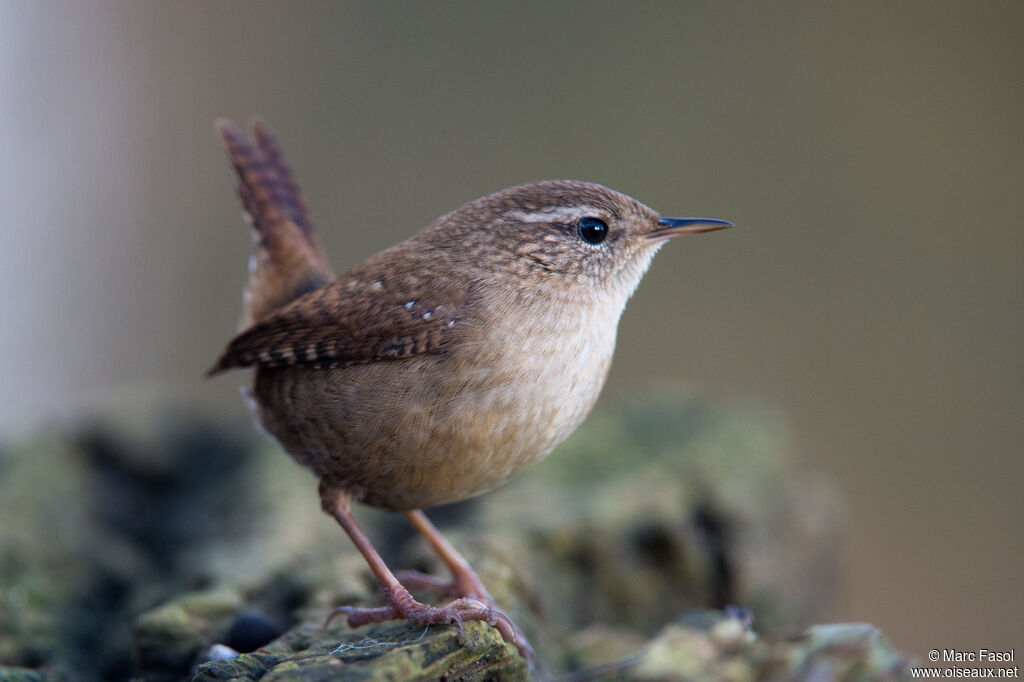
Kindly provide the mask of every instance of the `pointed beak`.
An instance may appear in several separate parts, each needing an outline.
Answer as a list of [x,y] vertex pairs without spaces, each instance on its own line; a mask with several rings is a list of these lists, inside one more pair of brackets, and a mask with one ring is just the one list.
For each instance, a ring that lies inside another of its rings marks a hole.
[[658,220],[659,227],[647,235],[649,240],[663,240],[678,236],[695,234],[722,229],[734,226],[734,224],[728,221],[716,219],[687,217],[688,218],[662,218]]

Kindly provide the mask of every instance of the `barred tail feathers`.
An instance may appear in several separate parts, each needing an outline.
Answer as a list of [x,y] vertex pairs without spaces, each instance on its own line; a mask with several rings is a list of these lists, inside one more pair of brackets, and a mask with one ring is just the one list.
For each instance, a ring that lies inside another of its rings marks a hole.
[[252,228],[253,248],[245,292],[242,328],[247,327],[294,299],[331,281],[334,276],[312,224],[294,176],[271,132],[263,122],[255,119],[252,125],[256,146],[252,144],[232,121],[217,120],[216,128],[225,141],[231,162],[238,177],[238,193],[242,203],[244,215]]

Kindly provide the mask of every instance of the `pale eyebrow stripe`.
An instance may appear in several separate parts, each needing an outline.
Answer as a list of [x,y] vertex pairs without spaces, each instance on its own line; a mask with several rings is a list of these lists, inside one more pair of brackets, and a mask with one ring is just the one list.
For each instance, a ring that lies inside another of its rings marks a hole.
[[511,211],[507,213],[508,217],[523,222],[572,222],[586,215],[603,215],[604,211],[593,207],[577,206],[575,207],[554,207],[532,212],[520,210]]

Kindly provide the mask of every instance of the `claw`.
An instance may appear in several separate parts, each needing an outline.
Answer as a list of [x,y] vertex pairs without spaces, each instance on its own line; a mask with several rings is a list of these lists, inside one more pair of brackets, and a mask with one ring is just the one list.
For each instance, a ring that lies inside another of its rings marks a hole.
[[326,617],[322,627],[325,630],[329,628],[331,623],[335,618],[344,613],[345,614],[349,613],[354,608],[350,606],[339,606],[331,611]]

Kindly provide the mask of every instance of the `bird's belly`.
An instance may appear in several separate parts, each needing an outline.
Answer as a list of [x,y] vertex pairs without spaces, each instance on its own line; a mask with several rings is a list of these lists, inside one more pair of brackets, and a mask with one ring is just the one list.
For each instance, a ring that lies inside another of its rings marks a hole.
[[611,356],[610,352],[594,362],[580,362],[581,358],[549,350],[545,353],[534,355],[513,371],[504,372],[481,383],[479,387],[463,392],[450,405],[445,418],[456,430],[450,436],[461,444],[459,450],[465,454],[461,464],[465,485],[461,497],[467,497],[489,489],[506,481],[542,459],[575,430],[592,408],[605,379]]
[[504,353],[480,354],[463,363],[444,356],[429,356],[406,361],[383,362],[331,370],[282,369],[257,371],[255,390],[257,417],[293,458],[366,504],[397,510],[424,508],[468,498],[501,484],[543,458],[576,428],[593,406],[607,373],[614,344],[614,337],[595,344],[587,340],[544,348],[518,346],[514,362]]

